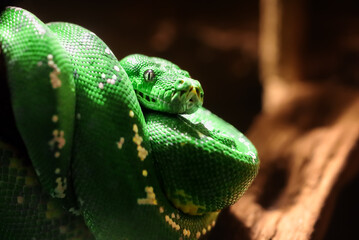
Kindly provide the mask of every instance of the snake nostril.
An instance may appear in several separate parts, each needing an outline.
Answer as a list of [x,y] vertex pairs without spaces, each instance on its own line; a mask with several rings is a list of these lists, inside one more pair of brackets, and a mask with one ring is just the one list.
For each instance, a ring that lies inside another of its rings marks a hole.
[[185,81],[181,79],[176,81],[177,88],[183,88],[183,86],[185,82]]

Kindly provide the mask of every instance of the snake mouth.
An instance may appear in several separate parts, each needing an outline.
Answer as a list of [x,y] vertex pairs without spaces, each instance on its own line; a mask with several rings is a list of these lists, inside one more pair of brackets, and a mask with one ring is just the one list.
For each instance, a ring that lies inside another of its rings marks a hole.
[[189,114],[195,112],[203,103],[203,91],[202,91],[197,87],[191,86],[186,90],[180,90],[172,93],[170,104],[171,104],[172,108],[177,108],[177,112],[180,113],[184,113]]
[[159,99],[159,98],[148,95],[140,91],[135,89],[135,92],[140,101],[140,102],[144,102],[144,101],[148,103],[156,103]]
[[135,90],[136,95],[140,103],[144,106],[149,109],[166,112],[178,114],[184,113],[189,114],[194,112],[202,105],[203,101],[203,93],[199,89],[191,86],[188,90],[182,90],[174,91],[168,95],[166,95],[170,97],[163,98],[147,94],[136,89]]

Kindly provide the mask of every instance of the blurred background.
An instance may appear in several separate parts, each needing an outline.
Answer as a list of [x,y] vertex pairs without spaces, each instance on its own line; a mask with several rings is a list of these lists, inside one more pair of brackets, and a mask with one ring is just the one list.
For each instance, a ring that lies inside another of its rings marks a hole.
[[[51,1],[39,0],[6,1],[26,9],[33,13],[44,22],[64,21],[78,24],[96,33],[110,48],[119,60],[129,54],[138,53],[165,58],[177,64],[190,73],[192,77],[200,81],[205,93],[204,106],[235,126],[241,131],[245,132],[262,109],[262,76],[260,56],[259,35],[262,26],[260,21],[261,5],[260,1],[247,0],[237,1],[222,0],[220,1],[190,0],[174,1],[113,1],[55,0]],[[286,28],[292,31],[293,35],[284,33],[290,43],[295,43],[296,58],[295,67],[296,76],[303,82],[332,83],[355,88],[359,88],[359,3],[355,0],[328,1],[320,0],[303,0],[298,11],[292,11],[291,23],[305,30],[296,35],[296,29]],[[356,194],[359,188],[358,176],[340,195],[325,239],[346,239],[340,236],[354,236],[356,230],[359,198]],[[293,51],[291,45],[282,44],[289,52]],[[289,63],[282,61],[283,66]]]

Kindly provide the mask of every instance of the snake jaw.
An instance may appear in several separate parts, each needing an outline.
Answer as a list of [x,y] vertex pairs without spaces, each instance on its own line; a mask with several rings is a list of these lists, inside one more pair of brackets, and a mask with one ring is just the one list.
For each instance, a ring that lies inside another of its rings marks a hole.
[[[203,99],[200,97],[199,90],[192,86],[186,97],[187,109],[188,109],[187,113],[196,111],[203,103]],[[195,108],[194,111],[191,109]]]
[[170,106],[173,112],[184,113],[192,113],[196,111],[202,104],[203,102],[199,96],[197,95],[195,90],[191,90],[189,91],[178,91],[173,93],[172,96],[170,103]]
[[203,91],[201,86],[199,82],[189,78],[176,81],[175,86],[175,90],[172,94],[170,105],[174,112],[179,113],[184,113],[188,114],[193,113],[200,107],[202,106],[203,102]]

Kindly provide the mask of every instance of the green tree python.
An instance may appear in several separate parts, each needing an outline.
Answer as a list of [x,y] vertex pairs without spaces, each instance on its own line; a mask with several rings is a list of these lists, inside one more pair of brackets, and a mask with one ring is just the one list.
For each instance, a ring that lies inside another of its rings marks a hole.
[[74,24],[59,22],[45,24],[28,11],[10,6],[0,13],[0,39],[3,69],[2,70],[0,108],[2,122],[0,130],[0,240],[45,240],[64,239],[71,240],[94,239],[101,240],[136,239],[199,239],[213,227],[220,210],[235,203],[248,188],[258,172],[259,162],[256,149],[245,136],[232,126],[203,107],[203,91],[199,82],[191,78],[188,72],[167,60],[135,54],[118,61],[112,52],[100,38],[90,31]]

